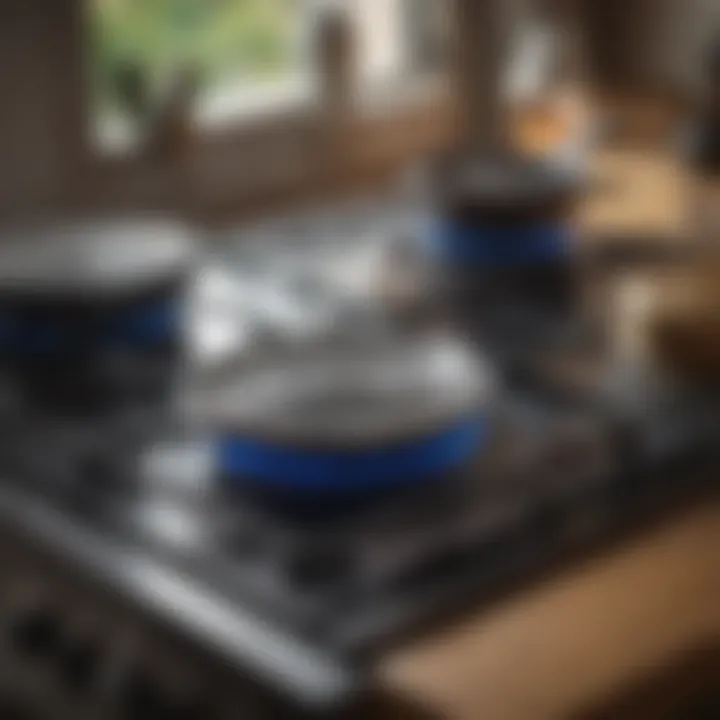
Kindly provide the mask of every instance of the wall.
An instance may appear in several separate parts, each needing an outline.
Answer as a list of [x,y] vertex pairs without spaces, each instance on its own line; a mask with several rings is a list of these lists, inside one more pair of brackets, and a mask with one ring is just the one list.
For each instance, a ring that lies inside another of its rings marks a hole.
[[[295,183],[302,185],[318,175],[318,150],[307,138],[316,136],[305,117],[288,115],[286,129],[261,122],[261,131],[241,129],[215,141],[199,138],[179,163],[162,159],[94,160],[86,156],[85,79],[87,46],[83,33],[83,0],[0,0],[0,215],[45,205],[81,204],[110,207],[164,207],[187,203],[198,211],[217,205],[239,210],[250,204],[264,204],[266,197],[286,197],[288,188],[271,177],[276,170],[260,159],[267,149],[289,147],[283,155],[299,150],[293,161]],[[720,0],[589,0],[590,4],[606,10],[607,31],[600,26],[599,47],[607,49],[609,33],[617,36],[616,72],[688,87],[696,78],[702,45],[712,30],[711,19],[720,22]],[[368,172],[393,167],[442,140],[445,108],[427,101],[397,117],[359,122],[346,138],[354,159],[343,158],[341,172]],[[268,175],[265,181],[259,177],[259,170]]]
[[71,191],[68,181],[82,162],[85,127],[83,107],[83,27],[82,4],[72,0],[1,0],[0,5],[0,212],[9,213],[39,202],[52,202]]
[[593,40],[596,69],[606,84],[661,88],[684,93],[697,91],[702,73],[702,65],[708,42],[714,34],[720,34],[720,0],[578,0],[586,2],[591,26],[589,31]]
[[687,13],[678,12],[677,23],[677,40],[671,56],[675,71],[681,82],[687,83],[691,87],[697,90],[701,74],[699,70],[703,63],[709,44],[714,41],[720,41],[720,0],[681,0],[681,4],[689,9]]

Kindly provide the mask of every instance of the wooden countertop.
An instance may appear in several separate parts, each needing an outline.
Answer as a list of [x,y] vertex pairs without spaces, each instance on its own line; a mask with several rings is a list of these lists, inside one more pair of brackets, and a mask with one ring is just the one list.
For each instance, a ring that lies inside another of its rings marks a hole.
[[418,703],[434,717],[450,720],[553,720],[572,717],[604,701],[654,670],[720,637],[720,503],[713,503],[657,528],[602,557],[596,557],[504,603],[397,650],[386,657],[379,670],[379,680],[386,692]]
[[676,242],[681,239],[688,220],[688,200],[691,189],[690,180],[677,161],[671,157],[642,150],[617,149],[604,151],[594,162],[591,173],[597,189],[588,199],[579,213],[580,222],[585,235],[591,243],[594,239],[607,243],[612,238],[630,234],[646,238],[652,242],[663,241]]
[[[702,507],[697,507],[616,547],[506,600],[388,653],[379,666],[377,680],[386,696],[425,710],[429,717],[451,720],[554,720],[577,717],[580,713],[602,704],[648,674],[705,645],[720,641],[720,501],[709,501]],[[580,222],[588,235],[605,239],[629,235],[676,242],[686,217],[684,201],[688,182],[672,160],[646,151],[614,150],[601,154],[594,171],[605,180],[580,213]]]

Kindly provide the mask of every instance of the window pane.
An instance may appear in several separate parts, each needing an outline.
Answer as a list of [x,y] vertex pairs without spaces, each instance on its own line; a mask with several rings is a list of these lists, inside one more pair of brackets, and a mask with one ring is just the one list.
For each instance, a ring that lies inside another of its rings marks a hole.
[[298,0],[90,0],[93,54],[93,89],[96,109],[100,116],[128,114],[134,110],[135,95],[157,97],[165,82],[179,69],[192,71],[202,95],[230,83],[239,86],[269,82],[288,73],[297,61]]
[[434,71],[444,66],[448,60],[449,26],[450,16],[449,3],[436,0],[400,0],[402,3],[408,48],[409,64],[418,71]]
[[[311,46],[318,10],[324,0],[86,0],[91,13],[92,44],[93,122],[102,146],[127,147],[136,137],[143,117],[154,112],[169,80],[179,70],[190,70],[198,87],[197,119],[206,127],[235,121],[245,115],[287,107],[312,95],[315,79],[310,71],[314,54]],[[369,87],[391,85],[408,74],[439,69],[447,47],[447,12],[443,0],[335,0],[346,8],[356,36],[358,93]]]
[[435,70],[442,66],[443,57],[447,49],[448,13],[445,0],[347,0],[356,28],[358,38],[359,66],[360,79],[369,82],[412,72]]

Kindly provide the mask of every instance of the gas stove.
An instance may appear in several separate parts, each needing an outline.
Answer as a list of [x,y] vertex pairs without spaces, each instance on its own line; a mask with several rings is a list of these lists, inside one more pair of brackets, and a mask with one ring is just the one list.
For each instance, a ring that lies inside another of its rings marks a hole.
[[4,434],[0,463],[4,479],[0,488],[5,596],[2,611],[5,679],[32,697],[54,698],[54,716],[91,717],[239,717],[238,708],[259,702],[256,717],[285,717],[289,707],[310,717],[344,716],[363,693],[373,660],[384,647],[418,626],[499,593],[697,493],[713,491],[712,467],[720,461],[720,429],[711,408],[680,402],[660,413],[650,407],[644,417],[622,422],[590,399],[572,402],[555,388],[516,390],[505,406],[489,444],[471,465],[453,475],[376,500],[367,507],[341,519],[284,517],[213,480],[207,439],[189,429],[166,408],[138,407],[96,422],[13,417]]
[[[258,483],[229,482],[217,468],[216,437],[169,397],[146,391],[126,393],[125,400],[67,415],[49,407],[33,408],[31,396],[14,394],[14,377],[0,383],[0,533],[0,566],[5,590],[0,605],[0,683],[24,705],[52,718],[317,718],[364,717],[362,707],[371,695],[371,670],[383,650],[422,626],[498,595],[701,494],[716,492],[714,467],[720,464],[720,423],[713,399],[643,384],[620,373],[609,382],[600,347],[588,351],[588,333],[572,317],[555,326],[556,336],[526,343],[531,329],[538,335],[539,321],[518,314],[516,327],[506,316],[482,343],[503,379],[502,399],[493,404],[476,453],[461,463],[409,485],[392,485],[320,513],[290,512],[275,494],[258,493]],[[153,386],[168,373],[168,357],[141,354],[122,367],[123,389]],[[302,442],[311,442],[315,432],[327,433],[327,406],[303,423]],[[564,367],[587,363],[580,384]],[[342,416],[353,432],[368,431],[352,414]],[[269,413],[263,419],[284,434],[288,424]],[[436,399],[428,395],[429,404],[418,403],[426,421]]]

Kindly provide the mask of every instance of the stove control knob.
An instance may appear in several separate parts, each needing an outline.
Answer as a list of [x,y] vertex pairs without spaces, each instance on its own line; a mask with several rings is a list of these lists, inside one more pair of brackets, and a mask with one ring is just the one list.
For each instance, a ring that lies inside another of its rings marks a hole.
[[47,609],[39,608],[32,608],[24,611],[15,618],[11,625],[9,632],[10,645],[18,655],[29,659],[38,658],[52,654],[59,647],[62,640],[62,622],[59,616]]

